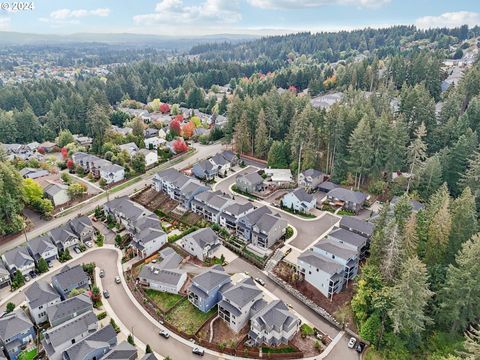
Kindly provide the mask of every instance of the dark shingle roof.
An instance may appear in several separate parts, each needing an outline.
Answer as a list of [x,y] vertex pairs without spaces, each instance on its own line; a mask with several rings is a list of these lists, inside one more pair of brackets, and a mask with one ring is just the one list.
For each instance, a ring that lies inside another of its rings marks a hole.
[[298,200],[302,202],[306,202],[310,203],[314,198],[314,195],[312,194],[307,193],[303,188],[298,188],[292,192]]
[[81,294],[74,297],[67,299],[66,300],[50,306],[46,308],[47,316],[50,322],[56,322],[56,320],[64,318],[71,314],[76,313],[88,307],[92,308],[92,302],[89,296],[85,294]]
[[71,347],[64,352],[65,356],[70,360],[83,360],[86,355],[94,350],[98,348],[109,347],[109,343],[113,341],[116,337],[116,333],[112,326],[109,323],[108,325],[100,329],[94,333],[85,338],[81,341]]
[[332,197],[339,199],[343,201],[347,201],[358,204],[362,204],[366,199],[367,198],[366,194],[362,193],[363,192],[354,191],[343,188],[338,187],[333,189],[328,192],[327,196]]
[[42,305],[48,304],[50,302],[56,299],[60,299],[59,295],[53,288],[49,283],[40,280],[35,282],[25,291],[25,295],[28,301],[31,308],[36,308]]
[[346,228],[365,234],[370,237],[373,234],[374,226],[373,224],[361,219],[356,218],[351,216],[344,216],[340,222],[340,226]]
[[0,319],[0,339],[5,340],[9,339],[33,327],[32,323],[24,312],[20,308],[12,313],[8,314]]
[[60,286],[64,289],[69,287],[73,284],[74,285],[88,280],[89,278],[87,273],[83,269],[81,265],[76,265],[72,267],[66,265],[61,271],[61,272],[52,277],[52,281],[56,280]]
[[220,266],[215,266],[209,269],[196,276],[192,279],[192,283],[206,293],[210,292],[213,289],[226,280],[230,278],[230,275],[224,272],[223,268]]
[[333,275],[342,271],[343,271],[344,267],[336,262],[331,261],[327,259],[323,256],[312,251],[306,251],[298,257],[298,261],[302,261],[312,266],[325,272],[330,275]]
[[337,228],[333,230],[328,234],[328,237],[332,237],[334,238],[358,247],[361,247],[365,245],[367,241],[367,238],[347,230],[341,228]]

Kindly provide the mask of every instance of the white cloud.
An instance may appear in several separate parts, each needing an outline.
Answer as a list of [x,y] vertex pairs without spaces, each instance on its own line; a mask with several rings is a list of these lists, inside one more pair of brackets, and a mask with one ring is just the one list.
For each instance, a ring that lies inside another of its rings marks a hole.
[[10,24],[11,20],[9,17],[0,17],[0,30],[3,31],[8,30],[10,28]]
[[202,4],[192,6],[184,5],[183,0],[163,0],[156,4],[154,13],[133,16],[133,21],[138,25],[178,24],[189,24],[198,23],[199,26],[206,25],[199,22],[207,22],[206,26],[212,23],[234,23],[241,20],[240,6],[240,0],[205,0]]
[[381,6],[390,2],[392,0],[247,0],[252,6],[267,9],[288,9],[309,8],[318,7],[326,5],[351,5],[359,7],[366,7],[370,8],[377,7]]
[[420,28],[429,29],[427,28],[446,27],[451,28],[460,26],[465,24],[471,26],[480,25],[480,13],[476,12],[461,11],[457,12],[450,12],[444,13],[438,16],[425,16],[417,19],[415,25]]
[[48,17],[42,17],[38,19],[42,22],[53,24],[51,26],[57,27],[70,24],[78,24],[80,23],[79,19],[92,16],[101,17],[107,17],[110,13],[110,8],[98,8],[93,10],[79,9],[74,10],[70,9],[62,9],[56,10],[50,13]]

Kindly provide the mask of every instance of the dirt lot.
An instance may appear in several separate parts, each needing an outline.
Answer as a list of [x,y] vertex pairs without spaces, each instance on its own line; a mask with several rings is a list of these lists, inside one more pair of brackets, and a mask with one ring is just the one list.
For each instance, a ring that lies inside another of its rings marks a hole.
[[[231,330],[227,324],[221,319],[217,318],[214,322],[213,327],[213,331],[214,335],[212,343],[220,346],[224,346],[228,348],[235,348],[239,342],[244,339],[248,332],[248,326],[245,326],[238,334]],[[209,341],[210,337],[210,326],[211,320],[199,331],[198,336],[205,341]]]
[[[300,330],[294,337],[291,341],[291,344],[295,346],[296,348],[301,349],[305,357],[312,357],[317,355],[323,351],[325,347],[319,340],[312,336],[309,336],[305,338],[301,337]],[[316,346],[317,343],[320,347],[319,350]]]
[[333,315],[349,303],[353,296],[354,284],[352,281],[349,285],[338,294],[334,295],[332,300],[326,298],[323,294],[310,284],[304,281],[298,281],[292,282],[293,269],[282,261],[274,269],[274,273],[281,278],[300,291],[300,292]]

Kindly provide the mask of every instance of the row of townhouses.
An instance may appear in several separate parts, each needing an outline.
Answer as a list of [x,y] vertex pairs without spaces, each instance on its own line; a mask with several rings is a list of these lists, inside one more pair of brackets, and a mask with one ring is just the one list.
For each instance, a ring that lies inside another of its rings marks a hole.
[[100,158],[94,155],[89,154],[82,152],[78,152],[72,155],[72,159],[75,165],[79,166],[83,169],[85,173],[91,172],[92,175],[96,178],[101,178],[108,184],[115,183],[121,181],[125,178],[125,169],[121,166],[113,163],[105,159]]
[[19,246],[6,252],[1,256],[2,262],[2,266],[0,266],[0,287],[9,285],[9,279],[2,277],[8,273],[12,277],[18,269],[23,275],[27,275],[34,270],[41,258],[48,262],[58,259],[58,253],[71,249],[75,246],[82,242],[92,241],[95,233],[95,229],[90,219],[86,216],[81,216],[76,218],[72,219],[47,233],[27,241],[26,245]]
[[192,174],[196,176],[197,178],[208,181],[213,180],[217,176],[226,176],[229,170],[238,163],[238,159],[237,155],[230,151],[225,151],[221,153],[218,153],[214,156],[209,159],[203,160],[196,163],[192,168]]
[[334,228],[325,237],[321,239],[310,248],[300,255],[297,260],[297,268],[300,275],[309,283],[321,292],[326,298],[331,298],[335,294],[340,292],[358,273],[359,262],[365,258],[369,245],[369,240],[373,232],[373,224],[357,218],[346,216],[340,221],[339,226]]

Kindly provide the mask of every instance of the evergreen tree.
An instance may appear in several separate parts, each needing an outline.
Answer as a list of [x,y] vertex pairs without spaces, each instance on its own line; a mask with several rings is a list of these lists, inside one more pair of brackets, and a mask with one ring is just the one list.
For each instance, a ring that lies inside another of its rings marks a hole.
[[417,230],[417,217],[415,213],[411,213],[411,214],[405,225],[404,232],[404,242],[405,256],[409,258],[418,255],[418,246],[419,240]]
[[435,192],[436,192],[443,182],[442,175],[442,167],[440,161],[439,155],[434,155],[426,160],[424,166],[421,170],[421,173],[417,182],[416,189],[422,198],[422,199],[426,200]]
[[452,224],[449,208],[450,200],[448,195],[442,202],[438,210],[430,220],[428,231],[428,237],[425,256],[425,262],[430,266],[442,263],[445,257]]
[[268,130],[266,126],[265,113],[261,108],[258,118],[258,127],[255,134],[255,155],[260,158],[264,159],[266,157],[268,150],[269,139],[268,138]]
[[22,177],[13,166],[6,162],[0,161],[0,235],[4,235],[20,231],[24,225],[23,218],[21,215],[24,205],[24,191]]
[[274,168],[289,168],[289,159],[290,157],[287,146],[283,142],[279,141],[273,141],[273,142],[268,153],[268,166]]
[[47,272],[49,268],[47,263],[45,259],[42,257],[41,257],[38,262],[37,266],[37,270],[39,273],[43,273]]
[[426,129],[424,123],[421,123],[419,127],[415,131],[415,138],[410,145],[408,150],[409,154],[410,173],[411,175],[408,180],[407,191],[409,191],[411,182],[412,176],[416,176],[416,180],[418,181],[421,170],[423,166],[423,163],[426,158],[426,151],[427,147],[423,140],[426,135]]
[[250,139],[250,134],[248,130],[247,114],[244,112],[241,117],[240,122],[236,125],[235,130],[235,146],[237,151],[241,154],[249,152],[251,150],[250,145],[251,144]]
[[480,358],[480,331],[477,327],[471,326],[465,333],[465,337],[464,348],[465,350],[460,353],[465,360],[475,360]]
[[355,187],[359,188],[370,171],[372,166],[372,161],[374,152],[373,145],[373,138],[369,122],[366,117],[364,117],[353,132],[350,138],[348,149],[350,154],[349,164],[352,171],[355,175]]
[[407,335],[423,332],[427,324],[431,323],[431,319],[426,314],[426,310],[428,302],[434,294],[429,290],[428,277],[426,266],[415,256],[405,261],[400,277],[396,284],[392,290],[392,309],[388,312],[392,322],[394,333],[403,333]]
[[404,257],[404,251],[403,238],[399,231],[399,226],[394,220],[390,220],[385,230],[385,245],[384,254],[382,259],[380,268],[384,278],[387,282],[392,283],[397,277],[402,265]]
[[480,180],[479,182],[480,176],[480,152],[476,151],[471,157],[468,161],[467,169],[460,179],[460,185],[464,188],[468,186],[475,197],[477,202],[477,209],[480,209]]

